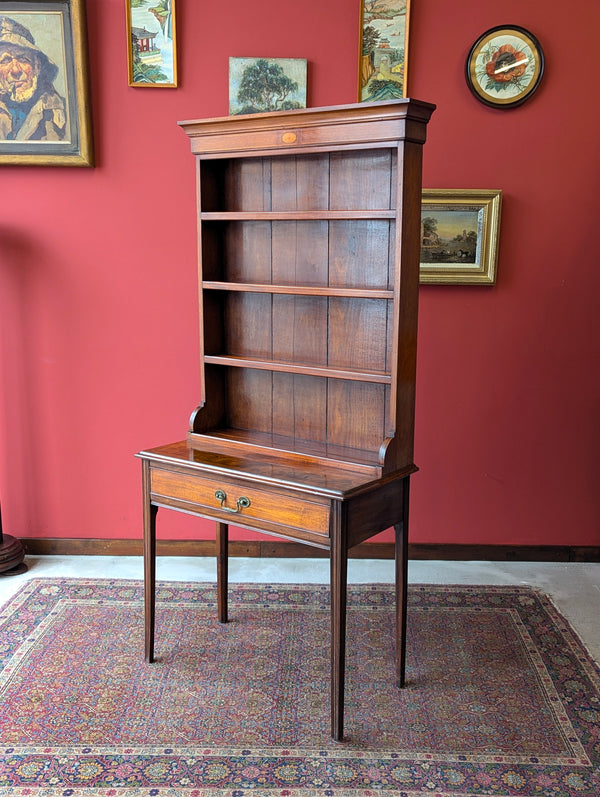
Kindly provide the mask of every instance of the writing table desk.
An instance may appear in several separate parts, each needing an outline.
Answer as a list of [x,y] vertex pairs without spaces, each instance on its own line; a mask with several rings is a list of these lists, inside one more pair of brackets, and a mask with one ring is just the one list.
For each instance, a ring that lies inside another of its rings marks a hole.
[[230,440],[226,445],[216,441],[199,449],[184,441],[141,452],[143,483],[145,617],[145,655],[148,662],[154,659],[156,524],[157,512],[160,506],[215,520],[216,529],[218,620],[227,622],[228,525],[232,521],[237,526],[279,536],[329,551],[331,602],[331,735],[336,740],[343,740],[347,570],[348,550],[391,525],[395,528],[396,557],[396,683],[403,687],[405,675],[408,505],[410,474],[417,469],[413,467],[379,478],[372,479],[372,468],[280,452],[250,453],[242,448],[236,453]]

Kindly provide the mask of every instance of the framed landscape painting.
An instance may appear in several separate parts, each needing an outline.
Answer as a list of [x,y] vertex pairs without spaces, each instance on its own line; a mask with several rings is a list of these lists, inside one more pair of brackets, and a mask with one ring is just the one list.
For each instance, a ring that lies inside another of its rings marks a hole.
[[126,0],[126,15],[128,50],[128,82],[131,87],[152,87],[177,88],[177,63],[175,13],[175,0]]
[[87,43],[83,0],[34,0],[20,1],[1,0],[0,5],[0,164],[27,165],[93,166],[93,149],[87,66]]
[[406,97],[406,67],[407,61],[410,0],[362,0],[359,45],[359,60],[358,97],[359,101],[381,101]]
[[262,58],[229,57],[229,115],[249,114],[306,108],[307,96],[307,60],[299,58]]
[[420,279],[420,284],[494,285],[496,277],[502,192],[498,190],[444,190],[424,189],[422,193]]

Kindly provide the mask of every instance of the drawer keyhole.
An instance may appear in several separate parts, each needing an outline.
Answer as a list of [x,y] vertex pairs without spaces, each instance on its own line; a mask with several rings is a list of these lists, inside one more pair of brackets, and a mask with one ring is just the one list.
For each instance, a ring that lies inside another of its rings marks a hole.
[[234,509],[227,507],[224,504],[227,498],[226,492],[219,488],[215,493],[215,496],[220,503],[220,508],[224,511],[235,514],[241,512],[242,509],[250,506],[250,499],[245,496],[240,496],[236,502],[236,508]]

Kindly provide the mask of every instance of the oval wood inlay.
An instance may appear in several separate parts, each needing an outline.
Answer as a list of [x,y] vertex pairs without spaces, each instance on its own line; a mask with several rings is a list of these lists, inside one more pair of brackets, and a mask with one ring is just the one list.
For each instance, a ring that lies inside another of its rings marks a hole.
[[284,134],[283,133],[282,140],[284,143],[290,144],[295,142],[297,138],[296,134],[292,132],[288,132]]

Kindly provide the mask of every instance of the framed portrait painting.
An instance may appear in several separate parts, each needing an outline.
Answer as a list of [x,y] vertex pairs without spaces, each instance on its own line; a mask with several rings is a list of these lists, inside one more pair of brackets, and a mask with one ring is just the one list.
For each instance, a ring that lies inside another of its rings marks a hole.
[[87,52],[84,0],[0,0],[0,164],[23,165],[94,166],[93,147],[88,83]]

